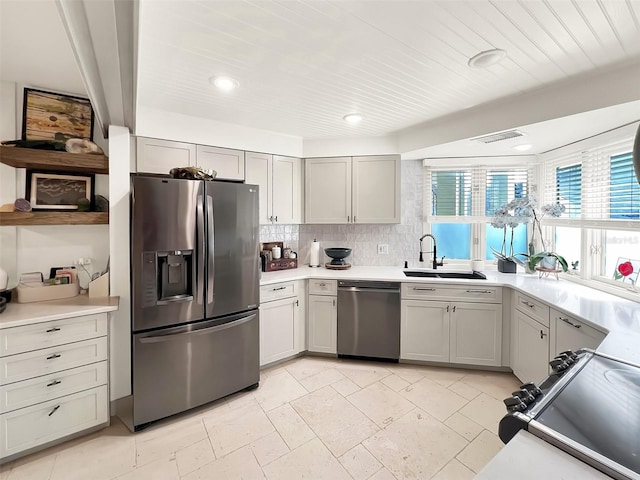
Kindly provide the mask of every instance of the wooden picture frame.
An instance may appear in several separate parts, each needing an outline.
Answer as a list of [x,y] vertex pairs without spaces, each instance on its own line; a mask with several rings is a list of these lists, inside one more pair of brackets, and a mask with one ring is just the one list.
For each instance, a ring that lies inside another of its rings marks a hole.
[[94,126],[95,116],[89,99],[85,98],[29,88],[24,88],[22,127],[22,140],[44,140],[65,142],[71,138],[83,138],[91,140]]
[[85,198],[89,201],[89,210],[93,211],[95,186],[95,175],[91,174],[57,173],[27,170],[26,197],[30,202],[33,210],[51,210],[78,211],[78,200]]

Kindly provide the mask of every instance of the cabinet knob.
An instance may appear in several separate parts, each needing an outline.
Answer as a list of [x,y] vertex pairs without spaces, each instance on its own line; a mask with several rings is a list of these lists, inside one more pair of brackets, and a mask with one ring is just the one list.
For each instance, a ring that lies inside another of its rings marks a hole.
[[336,304],[336,300],[334,299],[332,302],[334,307]]
[[276,215],[275,217],[275,221],[277,224],[278,220],[278,218]]

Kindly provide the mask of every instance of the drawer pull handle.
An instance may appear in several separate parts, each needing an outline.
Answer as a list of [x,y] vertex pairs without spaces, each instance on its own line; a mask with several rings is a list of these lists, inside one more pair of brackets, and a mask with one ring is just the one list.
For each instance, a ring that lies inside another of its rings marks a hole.
[[543,339],[544,339],[544,338],[547,334],[542,331],[544,330],[540,330],[540,338]]
[[54,327],[52,328],[51,328],[47,330],[46,329],[46,333],[50,333],[59,331],[62,330],[58,327]]
[[272,291],[277,291],[284,290],[288,287],[283,286],[282,287],[274,288],[273,287]]
[[413,290],[418,291],[436,291],[436,289],[434,288],[427,288],[413,287]]
[[493,292],[489,290],[470,289],[466,290],[467,293],[472,293],[489,294]]
[[521,301],[521,303],[530,308],[534,308],[535,306],[535,305],[529,302],[525,301]]
[[581,326],[582,325],[571,322],[568,318],[560,317],[559,318],[560,320],[570,325],[575,328],[581,328]]
[[59,358],[62,356],[59,354],[53,354],[45,358],[48,360]]
[[52,409],[49,413],[48,416],[52,416],[60,407],[60,405],[58,405]]
[[326,285],[326,283],[322,282],[324,283],[321,283],[317,284],[321,287],[325,287]]
[[48,387],[50,387],[63,383],[59,380],[55,380],[46,385]]

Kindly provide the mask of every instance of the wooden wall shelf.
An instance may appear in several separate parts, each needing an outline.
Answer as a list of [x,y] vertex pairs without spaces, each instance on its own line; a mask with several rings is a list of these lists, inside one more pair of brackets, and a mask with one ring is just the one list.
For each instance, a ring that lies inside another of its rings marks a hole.
[[0,162],[13,167],[53,171],[60,171],[90,173],[109,174],[108,156],[97,154],[80,154],[56,151],[23,148],[7,146],[0,146]]
[[109,212],[39,212],[0,212],[0,226],[21,226],[44,225],[107,225],[109,222]]

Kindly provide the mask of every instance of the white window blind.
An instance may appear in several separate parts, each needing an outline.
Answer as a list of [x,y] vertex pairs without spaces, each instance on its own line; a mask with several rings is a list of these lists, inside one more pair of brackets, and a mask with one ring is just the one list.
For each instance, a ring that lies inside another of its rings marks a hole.
[[528,172],[526,168],[520,169],[503,169],[497,170],[493,169],[486,172],[486,186],[484,215],[490,217],[494,215],[497,209],[516,198],[523,198],[528,196]]
[[635,180],[631,151],[632,147],[632,139],[612,142],[607,145],[573,153],[545,162],[545,186],[544,203],[562,203],[566,208],[560,219],[549,219],[550,224],[573,224],[585,227],[606,228],[637,229],[640,216],[640,187]]
[[441,171],[431,171],[431,215],[441,217],[449,217],[470,216],[472,213],[472,175],[470,170],[443,170]]

